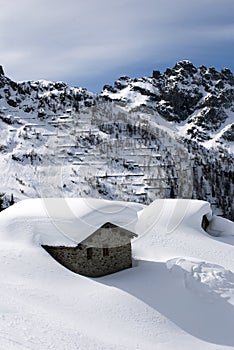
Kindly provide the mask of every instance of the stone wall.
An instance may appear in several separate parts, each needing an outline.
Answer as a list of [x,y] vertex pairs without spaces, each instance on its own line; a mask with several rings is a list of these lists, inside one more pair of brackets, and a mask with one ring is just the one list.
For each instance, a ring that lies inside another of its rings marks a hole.
[[[43,247],[51,256],[61,264],[72,271],[76,273],[91,277],[98,277],[119,271],[128,268],[132,267],[132,262],[131,245],[130,240],[127,244],[123,245],[119,245],[112,247],[108,248],[104,251],[107,248],[99,247],[90,247],[80,244],[76,247],[66,247],[62,246],[58,247],[44,246]],[[103,255],[108,254],[107,257]]]

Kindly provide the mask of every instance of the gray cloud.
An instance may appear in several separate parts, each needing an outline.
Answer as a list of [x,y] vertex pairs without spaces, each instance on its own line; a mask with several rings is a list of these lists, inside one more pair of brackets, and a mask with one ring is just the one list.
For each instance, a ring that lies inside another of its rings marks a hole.
[[[77,81],[77,85],[81,81],[85,86],[85,80],[95,87],[95,82],[111,77],[111,72],[125,71],[129,69],[130,73],[144,74],[145,67],[156,68],[183,58],[188,58],[196,62],[207,60],[200,63],[222,66],[232,61],[228,56],[233,56],[234,4],[233,0],[126,0],[113,1],[107,0],[35,0],[7,1],[3,0],[1,4],[0,23],[0,41],[1,63],[12,78],[20,80],[45,78],[55,80]],[[214,56],[214,52],[221,49],[225,55]]]

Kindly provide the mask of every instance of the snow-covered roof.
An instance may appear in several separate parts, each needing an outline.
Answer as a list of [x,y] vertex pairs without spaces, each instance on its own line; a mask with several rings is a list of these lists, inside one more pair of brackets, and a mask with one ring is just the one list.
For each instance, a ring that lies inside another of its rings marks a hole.
[[[84,243],[84,244],[88,243],[89,246],[89,239],[92,239],[94,235],[99,234],[103,229],[108,231],[108,238],[111,231],[112,236],[113,235],[117,234],[117,236],[118,238],[121,231],[121,236],[123,235],[129,239],[134,239],[132,238],[137,237],[137,234],[136,234],[131,231],[127,230],[124,228],[120,226],[114,224],[110,222],[107,222],[101,226],[92,234],[80,243]],[[109,229],[111,229],[110,233],[109,230]],[[119,230],[120,229],[122,230]]]
[[116,201],[109,201],[100,199],[82,198],[45,198],[43,199],[30,199],[19,202],[1,213],[0,217],[2,234],[8,239],[25,241],[35,244],[56,245],[62,245],[73,246],[87,238],[91,234],[108,221],[124,228],[130,231],[135,231],[135,225],[138,218],[137,212],[145,207],[136,203]]

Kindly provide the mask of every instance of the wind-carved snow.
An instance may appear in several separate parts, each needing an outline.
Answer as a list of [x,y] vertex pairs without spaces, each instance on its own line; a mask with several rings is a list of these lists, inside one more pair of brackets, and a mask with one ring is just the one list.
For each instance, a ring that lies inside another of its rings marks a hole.
[[171,272],[173,274],[182,276],[184,282],[184,286],[193,293],[205,299],[209,302],[213,302],[221,297],[229,301],[234,305],[234,275],[231,271],[226,269],[219,265],[205,262],[201,262],[180,258],[175,258],[167,262],[167,266]]
[[219,217],[215,215],[213,215],[206,230],[209,234],[215,237],[219,237],[220,238],[225,237],[226,241],[228,239],[233,239],[234,235],[233,222],[228,220],[225,220],[221,217]]

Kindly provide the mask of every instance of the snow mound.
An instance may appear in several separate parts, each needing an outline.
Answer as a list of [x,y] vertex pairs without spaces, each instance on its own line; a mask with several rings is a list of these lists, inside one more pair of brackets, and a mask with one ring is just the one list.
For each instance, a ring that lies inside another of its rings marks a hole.
[[213,218],[209,203],[204,201],[197,200],[175,199],[160,199],[155,201],[138,213],[139,218],[136,225],[136,231],[138,238],[133,243],[135,256],[140,259],[144,259],[152,261],[165,261],[178,256],[198,259],[202,261],[208,261],[217,264],[221,264],[227,269],[234,269],[234,241],[232,236],[213,237],[202,229],[202,218],[205,214],[217,230],[222,224],[222,232],[229,232],[233,230],[234,224],[228,220],[215,217]]
[[217,264],[208,263],[203,261],[202,262],[180,258],[176,258],[168,261],[167,264],[168,269],[170,269],[173,274],[182,274],[183,276],[184,286],[193,293],[211,302],[217,300],[221,297],[227,299],[234,304],[234,273]]
[[137,211],[141,210],[144,206],[136,203],[86,198],[45,198],[43,199],[30,199],[19,202],[0,213],[0,220],[1,224],[0,231],[0,235],[4,239],[8,241],[26,243],[39,245],[43,244],[52,245],[64,245],[73,246],[84,239],[105,223],[109,221],[117,225],[122,226],[129,230],[133,231],[138,218]]
[[152,229],[156,226],[162,230],[166,233],[171,233],[176,230],[180,226],[201,227],[201,224],[203,215],[207,215],[211,219],[212,213],[210,206],[208,202],[198,200],[182,199],[158,199],[153,202],[143,210],[139,214],[139,219],[136,228],[137,233],[146,233]]
[[210,235],[215,236],[234,236],[234,223],[231,221],[214,215],[207,228],[207,231]]

